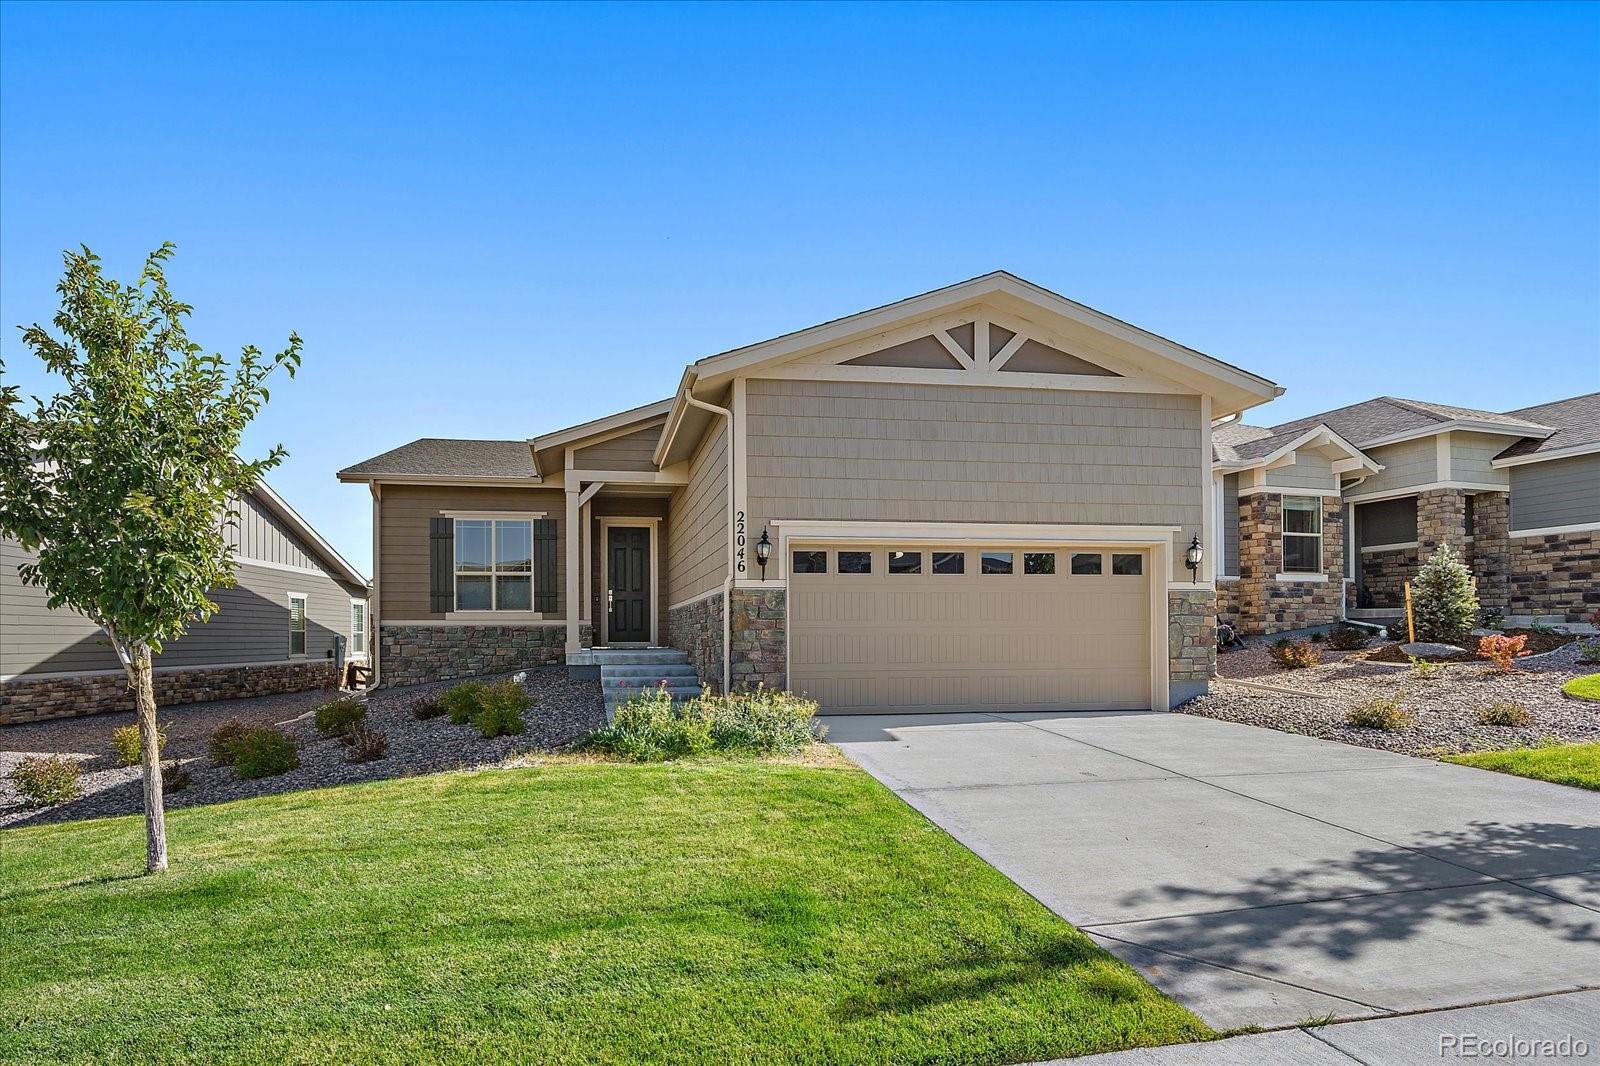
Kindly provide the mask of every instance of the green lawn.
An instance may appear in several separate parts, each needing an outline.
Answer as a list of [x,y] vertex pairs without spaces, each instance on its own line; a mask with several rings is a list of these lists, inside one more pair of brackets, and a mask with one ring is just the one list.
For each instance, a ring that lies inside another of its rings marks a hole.
[[1600,743],[1583,743],[1501,751],[1481,752],[1447,757],[1447,761],[1583,788],[1600,790]]
[[1563,691],[1569,695],[1579,699],[1595,701],[1600,701],[1600,673],[1596,673],[1573,678],[1563,686]]
[[771,763],[698,763],[647,766],[581,763],[413,778],[182,810],[168,816],[175,869],[165,877],[143,878],[141,822],[128,818],[0,832],[0,1061],[614,1061],[1002,1063],[1209,1037],[1208,1029],[856,769]]

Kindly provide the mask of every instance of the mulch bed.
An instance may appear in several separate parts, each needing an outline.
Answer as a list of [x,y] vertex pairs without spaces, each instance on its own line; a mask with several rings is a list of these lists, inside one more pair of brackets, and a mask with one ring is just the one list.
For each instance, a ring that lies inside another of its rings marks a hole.
[[[313,709],[336,696],[330,691],[315,691],[162,708],[157,715],[168,736],[164,759],[180,761],[192,778],[188,788],[165,796],[168,809],[363,781],[497,765],[519,751],[566,748],[605,721],[604,704],[598,681],[571,681],[562,667],[529,671],[523,686],[535,700],[524,716],[526,731],[520,735],[486,739],[471,725],[453,725],[446,716],[422,721],[411,715],[412,706],[460,682],[451,682],[356,694],[368,704],[364,726],[388,734],[388,755],[368,763],[350,763],[339,740],[320,736],[311,718]],[[0,827],[137,813],[142,810],[141,768],[114,766],[110,746],[112,729],[135,722],[132,712],[28,723],[0,729]],[[207,754],[207,741],[214,728],[234,718],[253,725],[275,725],[289,733],[299,748],[300,767],[279,776],[241,781],[232,767],[213,766]],[[71,754],[83,761],[83,797],[50,809],[26,809],[7,775],[23,757],[33,754]]]
[[[1571,634],[1540,632],[1524,629],[1508,629],[1503,632],[1508,636],[1522,635],[1526,638],[1523,651],[1523,657],[1543,654],[1557,649],[1580,639]],[[1408,664],[1411,658],[1401,649],[1400,643],[1390,643],[1368,651],[1354,653],[1359,657],[1369,661]],[[1419,656],[1426,661],[1440,663],[1445,662],[1484,661],[1470,647],[1455,655],[1443,656]],[[1477,642],[1469,641],[1470,646],[1475,648]]]

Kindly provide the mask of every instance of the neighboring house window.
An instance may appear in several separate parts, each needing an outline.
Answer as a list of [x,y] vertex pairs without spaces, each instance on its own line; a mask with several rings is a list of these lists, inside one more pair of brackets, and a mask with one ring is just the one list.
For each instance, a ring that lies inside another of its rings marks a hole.
[[456,571],[456,611],[530,611],[532,607],[532,520],[457,519],[455,531]]
[[306,597],[302,595],[290,595],[289,600],[289,655],[305,655],[307,650],[306,641]]
[[352,654],[364,654],[366,650],[366,604],[362,601],[352,601],[351,608],[351,635],[350,650]]
[[1284,496],[1282,500],[1283,558],[1285,573],[1322,573],[1321,501],[1320,497],[1298,497]]

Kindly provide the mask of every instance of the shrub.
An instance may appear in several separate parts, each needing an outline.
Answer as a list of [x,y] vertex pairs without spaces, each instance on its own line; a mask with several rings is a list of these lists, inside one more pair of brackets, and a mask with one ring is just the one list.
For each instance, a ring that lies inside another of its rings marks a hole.
[[377,760],[386,756],[388,743],[386,733],[357,725],[346,737],[347,751],[346,760],[353,763],[359,763]]
[[1415,717],[1402,709],[1400,697],[1377,697],[1351,710],[1346,717],[1347,724],[1355,727],[1375,729],[1385,731],[1395,731],[1414,725]]
[[1542,635],[1555,635],[1563,631],[1560,627],[1548,623],[1535,616],[1528,626],[1528,630],[1532,633]]
[[447,690],[438,698],[451,722],[459,725],[468,723],[482,708],[482,698],[488,687],[484,682],[470,681],[454,686]]
[[1425,642],[1457,643],[1467,637],[1475,621],[1479,607],[1470,572],[1453,548],[1446,544],[1440,546],[1419,571],[1413,583],[1412,612],[1417,640]]
[[1327,634],[1321,630],[1317,630],[1309,633],[1309,640],[1314,643],[1323,643],[1327,638]]
[[763,755],[794,754],[816,740],[818,727],[813,720],[818,708],[817,703],[783,690],[770,690],[763,687],[723,698],[703,694],[697,702],[712,705],[711,736],[716,749],[730,751],[748,751]]
[[[131,766],[140,763],[142,758],[142,749],[139,726],[134,724],[114,729],[112,733],[112,746],[115,764],[121,767]],[[165,748],[167,737],[164,727],[157,727],[157,741],[158,753]]]
[[817,704],[788,692],[762,688],[726,696],[706,694],[676,704],[664,687],[637,694],[619,705],[612,722],[585,739],[584,748],[635,761],[659,761],[717,751],[763,755],[790,754],[802,749],[818,738],[813,719]]
[[480,696],[480,710],[470,719],[486,738],[508,735],[521,734],[525,728],[522,715],[533,702],[521,685],[511,680],[505,680],[486,687]]
[[1480,724],[1488,726],[1521,727],[1531,723],[1531,715],[1523,706],[1510,702],[1501,702],[1479,709],[1474,716]]
[[413,717],[419,720],[429,720],[446,714],[446,708],[440,699],[436,697],[427,697],[412,705],[411,710]]
[[1270,656],[1279,666],[1289,670],[1320,665],[1321,657],[1317,648],[1309,641],[1294,641],[1284,638],[1273,643],[1269,649]]
[[1502,627],[1504,620],[1504,612],[1498,608],[1482,608],[1479,613],[1478,620],[1481,627],[1497,629]]
[[218,726],[212,733],[208,741],[209,756],[216,765],[233,765],[236,758],[236,748],[238,740],[253,727],[238,719],[232,719]]
[[1333,629],[1328,638],[1328,646],[1336,650],[1347,651],[1361,649],[1367,645],[1370,638],[1366,632],[1355,626],[1342,625]]
[[29,807],[51,806],[81,797],[82,790],[79,780],[81,768],[77,760],[62,755],[25,757],[15,766],[10,775],[12,781]]
[[1414,656],[1408,655],[1407,657],[1416,676],[1422,679],[1431,679],[1437,676],[1443,668],[1442,664],[1433,662]]
[[294,740],[281,730],[269,727],[249,728],[239,735],[233,745],[235,763],[240,779],[255,779],[280,774],[297,767],[299,762]]
[[173,793],[181,791],[188,787],[191,782],[191,776],[180,761],[172,760],[162,764],[161,772],[164,792]]
[[363,701],[347,697],[325,703],[316,708],[314,715],[315,724],[318,731],[325,736],[346,737],[359,727],[368,711]]
[[1600,662],[1600,639],[1581,642],[1580,647],[1580,661],[1586,663]]
[[617,706],[611,722],[590,734],[583,743],[582,747],[632,761],[655,762],[706,752],[712,747],[710,724],[697,701],[674,702],[669,691],[663,685],[629,697]]
[[1526,635],[1520,634],[1515,636],[1497,635],[1483,636],[1479,641],[1477,653],[1479,657],[1489,659],[1501,672],[1510,672],[1514,664],[1514,660],[1522,654],[1527,639]]

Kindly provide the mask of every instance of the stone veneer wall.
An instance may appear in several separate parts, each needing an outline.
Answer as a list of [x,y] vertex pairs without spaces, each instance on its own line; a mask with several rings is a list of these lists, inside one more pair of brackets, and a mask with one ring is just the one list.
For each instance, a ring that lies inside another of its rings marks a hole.
[[[562,624],[381,625],[379,629],[380,649],[380,683],[385,687],[427,683],[562,663],[565,659],[566,626]],[[586,623],[581,628],[581,644],[586,647],[593,644],[593,626]]]
[[[1417,494],[1419,547],[1360,554],[1362,597],[1357,606],[1401,610],[1404,605],[1403,587],[1440,545],[1448,544],[1459,553],[1474,575],[1481,607],[1510,613],[1512,554],[1509,541],[1509,494],[1483,491],[1471,493],[1458,489],[1433,489]],[[1466,530],[1466,496],[1474,496],[1473,536],[1469,539]],[[1560,605],[1552,603],[1551,610],[1558,610]]]
[[730,662],[731,685],[735,691],[760,685],[776,689],[787,689],[786,590],[779,588],[744,589],[734,588],[731,593],[731,629]]
[[1474,540],[1468,545],[1467,560],[1476,578],[1480,607],[1507,612],[1510,602],[1509,493],[1479,492],[1474,495]]
[[668,645],[685,652],[704,685],[714,692],[720,692],[722,683],[724,624],[724,593],[719,592],[668,610]]
[[[240,698],[334,687],[336,681],[332,659],[313,659],[296,661],[221,667],[157,668],[152,681],[158,707],[214,700]],[[23,677],[0,683],[0,725],[133,710],[134,700],[125,675],[121,671],[34,679]]]
[[1515,538],[1509,540],[1509,604],[1506,614],[1521,617],[1538,615],[1548,619],[1555,616],[1570,622],[1588,622],[1595,611],[1600,609],[1600,531]]
[[1411,547],[1375,552],[1362,552],[1359,556],[1361,571],[1361,593],[1357,607],[1377,609],[1403,609],[1404,598],[1403,585],[1414,576],[1420,565],[1418,549]]
[[1215,634],[1216,598],[1210,590],[1168,590],[1168,605],[1170,702],[1173,706],[1206,693],[1216,665],[1216,638]]
[[1237,620],[1241,634],[1261,635],[1333,623],[1338,619],[1343,594],[1344,541],[1342,501],[1332,497],[1322,497],[1322,562],[1327,581],[1278,581],[1275,576],[1282,571],[1281,494],[1274,492],[1240,496],[1239,551],[1239,578],[1234,592]]
[[1240,623],[1241,601],[1241,582],[1237,577],[1230,580],[1218,580],[1216,584],[1216,618],[1232,621],[1236,626]]

